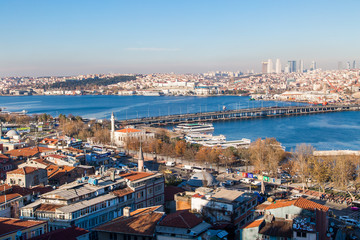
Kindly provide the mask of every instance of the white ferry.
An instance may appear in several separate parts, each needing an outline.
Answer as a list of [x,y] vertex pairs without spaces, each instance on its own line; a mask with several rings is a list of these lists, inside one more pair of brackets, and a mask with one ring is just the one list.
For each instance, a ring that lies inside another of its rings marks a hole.
[[237,148],[238,147],[248,148],[250,146],[251,140],[249,139],[243,138],[239,140],[227,141],[211,141],[203,142],[199,142],[197,143],[207,147],[219,147],[224,148],[233,147]]
[[142,94],[144,96],[161,96],[161,93],[157,91],[143,91]]
[[191,133],[208,132],[213,132],[214,130],[214,128],[212,124],[206,123],[189,123],[185,124],[180,124],[176,127],[174,129],[175,131],[179,131],[187,133]]
[[226,137],[223,135],[213,136],[212,134],[194,133],[190,133],[186,135],[185,138],[186,141],[192,143],[204,142],[211,141],[226,141]]

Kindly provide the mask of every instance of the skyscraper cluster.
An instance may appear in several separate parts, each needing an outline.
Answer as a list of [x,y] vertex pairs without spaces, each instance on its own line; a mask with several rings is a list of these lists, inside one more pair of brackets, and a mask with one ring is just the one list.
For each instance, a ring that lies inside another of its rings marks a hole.
[[[286,73],[299,72],[301,73],[307,71],[304,67],[304,61],[302,60],[297,61],[295,60],[291,60],[287,61],[287,63],[283,69],[282,66],[280,59],[276,59],[275,64],[275,68],[274,68],[272,59],[268,59],[267,61],[263,61],[262,64],[262,73],[279,73],[284,72]],[[317,69],[315,61],[312,61],[309,70],[315,70]]]
[[[350,61],[347,61],[345,65],[345,69],[356,69],[357,67],[356,62],[354,59],[352,62],[352,65]],[[341,61],[339,61],[338,64],[338,70],[343,70],[344,68],[343,62]]]

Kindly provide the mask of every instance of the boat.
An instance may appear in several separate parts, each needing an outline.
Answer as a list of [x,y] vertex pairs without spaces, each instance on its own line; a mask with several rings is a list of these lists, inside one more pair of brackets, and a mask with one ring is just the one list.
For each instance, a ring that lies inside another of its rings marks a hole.
[[250,146],[251,140],[249,139],[243,138],[239,140],[225,141],[214,141],[202,142],[198,142],[198,144],[208,147],[220,147],[224,149],[230,147],[236,147],[234,148],[242,147],[246,148]]
[[161,96],[160,92],[156,91],[143,91],[142,94],[144,96]]
[[186,133],[194,133],[209,132],[213,132],[214,130],[214,128],[212,124],[206,123],[183,123],[185,124],[180,124],[175,127],[174,130],[174,131],[178,131]]
[[214,136],[211,134],[194,133],[190,133],[185,136],[185,140],[190,143],[206,142],[209,141],[225,141],[226,139],[227,138],[223,135]]

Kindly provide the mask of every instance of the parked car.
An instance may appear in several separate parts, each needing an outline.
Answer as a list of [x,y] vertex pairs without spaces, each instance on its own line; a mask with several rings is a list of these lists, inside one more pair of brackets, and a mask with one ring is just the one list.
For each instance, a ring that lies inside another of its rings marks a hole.
[[303,197],[303,195],[301,194],[294,194],[296,195],[292,195],[291,194],[290,199],[294,200],[292,199],[297,199],[301,197]]
[[175,167],[176,164],[175,161],[167,161],[165,165],[169,167]]
[[252,185],[257,186],[261,186],[261,181],[255,180],[256,181],[252,181],[251,184]]
[[248,184],[252,182],[254,180],[250,178],[242,178],[240,181],[244,183],[247,183]]
[[276,189],[279,190],[284,191],[288,191],[288,188],[285,186],[280,186]]
[[234,185],[234,181],[230,180],[228,180],[224,183],[228,186],[233,186]]

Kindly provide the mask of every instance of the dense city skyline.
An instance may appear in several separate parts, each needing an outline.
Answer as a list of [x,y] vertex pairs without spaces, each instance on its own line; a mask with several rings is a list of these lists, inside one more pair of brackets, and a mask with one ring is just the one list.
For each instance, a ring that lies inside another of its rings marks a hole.
[[151,73],[156,72],[199,73],[216,70],[230,71],[247,70],[261,71],[261,61],[280,58],[283,62],[302,59],[306,69],[314,59],[322,69],[337,69],[339,60],[345,64],[354,60],[359,61],[357,48],[352,43],[360,34],[356,32],[357,12],[360,3],[353,1],[291,1],[275,1],[240,2],[233,1],[223,2],[211,1],[183,2],[163,1],[141,2],[109,1],[105,2],[87,1],[39,1],[35,2],[19,1],[7,1],[0,3],[0,28],[4,37],[0,39],[1,52],[0,59],[0,77],[13,76],[73,75],[91,73]]

